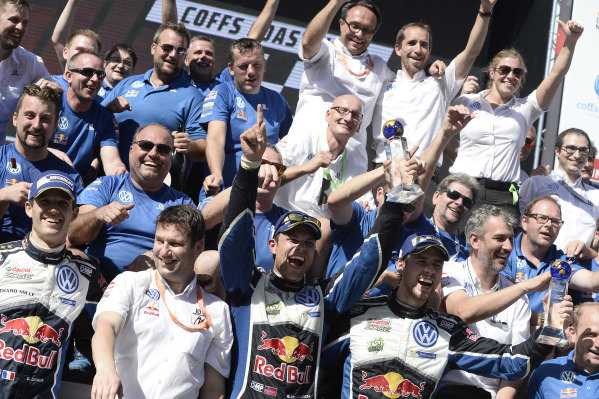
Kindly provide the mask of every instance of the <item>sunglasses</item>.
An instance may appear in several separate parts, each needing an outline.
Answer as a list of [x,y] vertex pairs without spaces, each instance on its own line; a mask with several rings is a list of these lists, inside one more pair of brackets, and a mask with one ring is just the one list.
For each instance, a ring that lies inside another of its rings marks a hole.
[[459,192],[455,190],[449,189],[447,189],[442,192],[446,193],[447,197],[454,201],[456,201],[461,198],[463,206],[469,209],[473,206],[474,202],[471,198],[468,197],[463,195]]
[[166,155],[171,154],[173,150],[172,147],[166,144],[156,144],[150,141],[146,140],[138,140],[140,141],[135,141],[134,144],[137,144],[140,148],[142,150],[146,152],[150,152],[155,146],[157,150],[157,152],[161,155]]
[[519,80],[524,74],[524,70],[521,68],[513,68],[509,66],[503,65],[499,66],[494,69],[500,74],[503,75],[507,75],[511,72],[513,72],[514,77],[518,78]]
[[526,138],[525,141],[525,146],[526,148],[530,148],[535,145],[535,140],[528,138]]
[[283,174],[287,168],[286,166],[280,163],[271,162],[267,160],[263,159],[262,158],[261,164],[264,165],[271,165],[275,167],[277,171],[279,176],[283,175]]
[[187,53],[187,48],[185,47],[176,47],[176,49],[173,45],[167,44],[157,44],[162,50],[164,52],[168,54],[169,54],[174,50],[176,50],[177,55],[181,56],[185,56]]
[[95,74],[98,78],[98,79],[102,80],[104,79],[106,75],[104,71],[102,70],[97,70],[93,68],[89,67],[85,67],[87,68],[73,68],[68,70],[71,72],[75,72],[80,74],[88,78],[90,78]]
[[299,223],[306,222],[315,224],[319,229],[321,228],[321,224],[319,220],[316,218],[300,213],[290,213],[283,219],[283,224],[292,223]]

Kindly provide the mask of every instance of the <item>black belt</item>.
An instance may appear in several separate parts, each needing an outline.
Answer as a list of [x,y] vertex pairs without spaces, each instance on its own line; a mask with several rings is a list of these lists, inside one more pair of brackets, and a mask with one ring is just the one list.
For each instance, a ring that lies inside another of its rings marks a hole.
[[485,178],[477,178],[476,180],[485,188],[494,190],[503,191],[509,191],[512,184],[514,184],[517,188],[517,184],[514,183],[508,182],[497,181]]

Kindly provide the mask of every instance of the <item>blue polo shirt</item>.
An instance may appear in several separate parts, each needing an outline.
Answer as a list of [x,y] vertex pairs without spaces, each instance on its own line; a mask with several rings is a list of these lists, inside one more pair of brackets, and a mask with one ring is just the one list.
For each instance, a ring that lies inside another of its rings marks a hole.
[[[76,170],[50,152],[49,151],[45,159],[33,162],[21,155],[17,150],[14,143],[0,146],[0,187],[3,188],[21,182],[35,182],[40,174],[49,170],[56,170],[61,171],[69,175],[75,181],[77,195],[83,190],[83,182]],[[8,242],[21,239],[31,230],[32,226],[31,219],[26,215],[24,207],[13,204],[10,204],[7,211],[2,218],[0,232],[0,242]],[[12,166],[11,158],[15,160],[15,169]]]
[[62,96],[62,102],[59,114],[58,128],[50,140],[49,146],[64,152],[68,155],[78,173],[82,176],[86,176],[90,165],[93,159],[99,152],[100,147],[109,146],[118,147],[118,125],[113,114],[97,102],[92,102],[91,108],[84,112],[75,112],[68,103],[66,91]]
[[[226,122],[227,126],[226,138],[224,151],[225,157],[223,169],[223,176],[224,188],[231,186],[239,164],[242,153],[240,135],[256,123],[256,110],[258,104],[262,104],[267,136],[270,144],[276,144],[288,131],[292,121],[292,116],[289,106],[283,96],[276,92],[262,86],[258,94],[248,94],[240,92],[233,82],[225,82],[215,87],[204,100],[200,121],[206,130],[208,122],[216,120]],[[203,197],[203,190],[199,196]]]
[[205,138],[204,132],[199,123],[202,106],[202,94],[191,85],[190,81],[184,74],[180,74],[174,81],[166,85],[156,88],[150,83],[150,75],[154,69],[150,69],[145,74],[130,76],[124,79],[107,94],[101,105],[106,105],[119,96],[124,97],[132,107],[132,111],[125,111],[115,115],[119,125],[119,152],[122,160],[128,168],[128,156],[134,132],[141,125],[145,125],[156,122],[162,124],[172,131],[177,131],[179,125],[183,125],[191,139]]
[[[505,269],[500,273],[512,281],[516,283],[532,278],[549,270],[552,263],[557,260],[566,260],[567,256],[564,252],[560,250],[554,245],[551,246],[548,252],[541,262],[538,268],[523,255],[521,248],[522,232],[514,239],[513,249],[509,257]],[[546,291],[541,292],[532,292],[527,294],[530,306],[533,311],[541,313],[544,312],[542,299]],[[580,268],[580,264],[574,262],[573,267]],[[577,270],[577,269],[572,271],[572,276]]]
[[550,360],[544,362],[532,373],[528,387],[527,399],[556,399],[560,398],[564,399],[568,398],[579,399],[595,399],[599,398],[599,373],[589,374],[574,364],[573,357],[575,351],[571,351],[569,355]]
[[211,91],[218,85],[225,82],[233,82],[233,78],[227,66],[226,68],[217,75],[211,80],[206,82],[202,82],[196,81],[190,78],[193,85],[195,87],[202,93],[203,98],[207,97],[210,91]]
[[101,88],[95,98],[97,101],[102,102],[108,94],[113,88],[108,85],[104,80],[102,83],[102,84]]
[[136,204],[129,212],[129,218],[115,226],[104,224],[94,241],[89,243],[86,252],[100,261],[102,273],[109,281],[124,270],[124,266],[128,265],[139,255],[153,248],[155,233],[155,219],[162,210],[173,205],[186,204],[194,205],[191,199],[184,194],[164,184],[159,191],[148,192],[135,187],[129,174],[104,176],[97,179],[85,188],[78,198],[78,205],[90,204],[98,208],[116,201],[124,205]]
[[60,75],[52,75],[52,77],[57,84],[62,88],[65,93],[69,87],[69,84],[64,77],[63,74],[58,74]]

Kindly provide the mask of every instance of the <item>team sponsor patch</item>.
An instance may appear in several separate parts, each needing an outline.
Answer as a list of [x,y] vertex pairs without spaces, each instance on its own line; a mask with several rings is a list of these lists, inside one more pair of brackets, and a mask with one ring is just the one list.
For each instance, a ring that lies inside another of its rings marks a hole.
[[2,379],[10,380],[14,380],[15,376],[15,372],[8,370],[2,370],[2,371],[1,375]]
[[367,348],[368,352],[372,353],[377,354],[383,350],[384,346],[384,341],[382,337],[379,337],[367,342]]
[[158,290],[153,288],[146,290],[146,295],[152,299],[155,300],[159,300],[160,298],[160,294]]
[[210,112],[204,113],[203,113],[199,116],[202,118],[207,117],[213,114],[213,113],[211,110]]
[[245,103],[242,98],[238,97],[236,97],[236,104],[239,108],[243,108],[245,107]]
[[308,288],[301,291],[295,295],[294,300],[297,303],[309,307],[313,307],[319,304],[320,300],[320,295],[317,289],[312,288]]
[[89,267],[84,265],[80,265],[79,267],[79,271],[84,275],[90,278],[93,272],[93,269]]
[[467,338],[473,341],[477,341],[480,337],[481,336],[476,334],[469,328],[467,328],[466,331],[468,334]]
[[139,91],[135,90],[130,90],[128,91],[127,91],[124,97],[136,97],[138,95]]
[[409,357],[423,358],[428,359],[435,360],[437,356],[435,353],[434,353],[423,351],[410,350]]
[[197,308],[196,308],[193,313],[191,319],[191,323],[194,324],[201,324],[205,322],[207,318],[205,313],[204,315],[201,309]]
[[159,310],[157,307],[153,306],[150,305],[143,308],[143,314],[149,315],[157,317],[159,316]]
[[133,196],[131,192],[126,190],[120,190],[118,193],[118,197],[122,204],[125,205],[129,204],[133,202]]
[[67,145],[68,141],[68,137],[65,135],[61,133],[59,134],[55,134],[52,140],[53,142],[53,143],[61,145]]
[[78,288],[79,284],[79,277],[74,269],[67,265],[62,265],[58,270],[56,275],[56,279],[58,287],[64,292],[68,294],[72,293]]
[[454,329],[457,324],[455,322],[445,319],[438,319],[437,323],[439,327],[450,331]]
[[138,80],[134,82],[131,85],[132,88],[139,88],[143,87],[144,83],[142,81]]
[[548,186],[549,189],[553,190],[557,190],[559,187],[560,186],[556,183],[550,183]]
[[204,111],[212,109],[214,106],[214,102],[207,102],[209,103],[204,103],[202,109],[202,111]]
[[62,303],[69,306],[76,306],[76,302],[77,301],[62,297],[58,297],[58,300]]
[[205,100],[212,100],[216,99],[217,95],[217,91],[213,90],[207,95],[207,96]]
[[560,392],[560,399],[572,398],[576,398],[577,396],[577,389],[575,388],[567,387],[569,388],[563,389]]
[[450,278],[448,274],[444,273],[442,275],[441,281],[441,285],[443,288],[449,286],[450,284]]
[[372,330],[382,332],[390,332],[391,328],[391,322],[390,320],[380,319],[376,319],[372,318],[374,319],[368,319],[366,323],[365,330]]
[[561,373],[560,378],[563,381],[567,383],[570,383],[574,381],[575,379],[575,372],[570,370],[566,370]]
[[413,336],[417,344],[423,347],[431,347],[437,342],[439,335],[437,327],[431,323],[425,320],[417,322],[413,329]]
[[6,167],[10,174],[16,174],[14,175],[21,173],[21,171],[22,169],[20,164],[13,158],[7,162],[7,167]]
[[236,118],[239,119],[246,121],[248,120],[247,115],[245,111],[241,110],[237,110],[236,114]]
[[479,102],[473,102],[467,107],[473,112],[481,109],[481,103]]
[[5,183],[5,186],[9,186],[14,185],[18,183],[19,183],[19,181],[15,179],[7,179]]
[[266,306],[266,312],[268,316],[274,317],[280,314],[280,312],[282,308],[282,302],[280,301],[276,301]]
[[61,116],[58,121],[58,128],[63,131],[67,130],[69,127],[69,123],[68,118],[64,117],[66,116]]

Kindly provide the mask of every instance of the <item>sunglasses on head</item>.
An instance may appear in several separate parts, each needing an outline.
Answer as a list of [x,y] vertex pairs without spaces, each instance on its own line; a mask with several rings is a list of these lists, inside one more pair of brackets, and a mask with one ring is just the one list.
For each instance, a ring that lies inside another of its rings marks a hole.
[[277,171],[279,176],[283,175],[283,174],[287,168],[286,166],[280,163],[271,162],[267,160],[263,159],[262,158],[261,164],[264,165],[271,165],[275,167]]
[[296,223],[307,222],[312,223],[316,225],[320,228],[321,227],[321,223],[320,222],[317,218],[311,217],[311,216],[299,213],[290,213],[283,219],[283,224],[292,223]]
[[521,78],[524,74],[524,70],[521,68],[513,68],[509,66],[503,65],[499,66],[494,69],[500,74],[503,75],[507,75],[511,72],[513,72],[513,75],[517,78]]
[[530,148],[530,147],[534,146],[535,142],[535,140],[528,138],[526,138],[525,141],[525,146],[526,148]]
[[447,189],[442,192],[446,193],[447,197],[454,201],[456,201],[461,198],[463,206],[469,209],[473,206],[474,202],[471,198],[468,197],[463,195],[459,192],[455,190],[451,189]]
[[75,72],[80,74],[88,78],[91,78],[94,74],[97,75],[98,79],[102,80],[104,79],[106,75],[104,71],[102,70],[97,70],[93,68],[89,67],[84,67],[86,68],[73,68],[68,70],[71,72]]
[[139,140],[134,142],[134,144],[137,144],[140,148],[142,150],[146,152],[150,152],[155,146],[156,148],[158,153],[162,155],[166,155],[171,154],[173,150],[172,147],[166,144],[156,144],[150,141],[146,140]]

